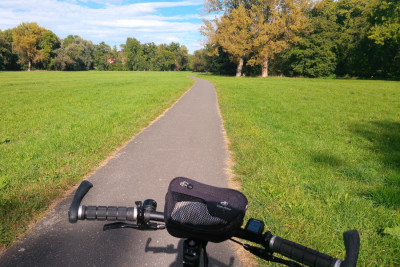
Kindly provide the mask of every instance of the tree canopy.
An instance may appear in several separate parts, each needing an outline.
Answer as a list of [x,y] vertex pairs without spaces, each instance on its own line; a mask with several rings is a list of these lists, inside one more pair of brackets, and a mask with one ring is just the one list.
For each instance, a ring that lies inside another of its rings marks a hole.
[[65,38],[61,39],[54,33],[50,30],[40,27],[36,22],[31,23],[23,23],[12,29],[0,31],[0,70],[37,69],[74,71],[90,70],[92,69],[103,70],[120,70],[147,71],[152,70],[171,71],[190,70],[188,49],[184,46],[174,42],[167,44],[156,45],[155,43],[147,43],[143,44],[135,38],[127,38],[126,42],[120,46],[120,50],[115,46],[112,48],[104,42],[96,44],[77,35],[69,35]]
[[241,4],[237,9],[235,9],[228,15],[222,16],[222,18],[211,21],[204,20],[205,26],[201,29],[202,33],[208,37],[209,44],[215,46],[214,54],[218,54],[218,45],[222,47],[224,51],[229,53],[233,61],[237,63],[236,76],[241,76],[244,62],[244,59],[249,57],[249,56],[252,51],[252,43],[249,41],[252,40],[251,31],[252,23],[254,19],[253,14],[250,10],[245,9]]
[[240,76],[243,62],[246,57],[249,59],[248,63],[252,65],[258,64],[262,64],[262,77],[268,77],[268,63],[271,58],[288,48],[290,44],[298,40],[297,34],[305,29],[307,18],[303,13],[309,5],[309,0],[267,0],[263,1],[247,0],[240,1],[238,0],[224,1],[206,0],[206,6],[209,11],[225,11],[221,19],[216,19],[212,22],[206,21],[202,33],[207,36],[208,44],[221,47],[232,56],[235,60],[239,62],[236,76]]
[[28,71],[30,71],[33,62],[35,63],[43,61],[45,56],[44,51],[39,48],[39,45],[42,40],[42,36],[45,30],[36,23],[21,23],[18,27],[14,28],[12,33],[13,39],[13,49],[20,54],[19,62],[28,62]]
[[[206,10],[210,12],[220,12],[222,18],[233,18],[233,14],[244,8],[252,21],[247,39],[241,43],[251,44],[251,52],[246,54],[244,70],[251,74],[259,68],[258,75],[267,76],[268,69],[273,74],[277,75],[314,77],[329,76],[375,78],[400,79],[400,0],[324,0],[314,1],[268,0],[264,1],[250,0],[206,0]],[[234,64],[235,53],[213,36],[229,34],[229,30],[216,20],[205,22],[203,33],[206,37],[206,49],[211,57],[215,51],[224,51]],[[208,58],[204,61],[208,71],[213,70],[218,56],[214,53],[215,60]],[[249,65],[255,66],[250,69]]]
[[152,70],[171,71],[190,70],[211,72],[226,75],[275,75],[317,77],[354,77],[386,79],[400,79],[400,0],[264,0],[205,0],[206,12],[216,12],[215,20],[205,20],[201,32],[206,38],[204,48],[189,55],[187,47],[174,42],[168,44],[142,43],[134,37],[127,38],[124,44],[112,48],[104,42],[96,44],[77,35],[70,35],[62,39],[50,30],[41,27],[36,23],[23,23],[12,29],[0,31],[0,70],[38,69],[57,70],[117,70],[148,71]]

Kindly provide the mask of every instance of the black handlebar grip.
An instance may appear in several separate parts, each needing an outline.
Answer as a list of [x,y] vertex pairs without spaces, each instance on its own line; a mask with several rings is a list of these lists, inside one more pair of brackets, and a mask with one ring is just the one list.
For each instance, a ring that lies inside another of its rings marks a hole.
[[358,231],[354,230],[350,231],[348,231],[343,233],[344,242],[345,244],[346,254],[344,262],[339,266],[341,267],[355,267],[357,263],[358,256],[360,247],[360,239]]
[[301,245],[274,235],[269,243],[269,247],[272,252],[275,252],[308,266],[319,267],[339,267],[341,262],[340,260]]
[[78,219],[78,212],[80,204],[83,198],[93,185],[88,181],[87,182],[86,180],[81,183],[76,191],[68,213],[69,215],[69,222],[72,223],[76,223]]
[[104,206],[81,206],[80,216],[79,219],[96,220],[101,220],[116,221],[114,220],[123,221],[136,221],[137,217],[137,213],[134,207],[126,208],[128,207]]

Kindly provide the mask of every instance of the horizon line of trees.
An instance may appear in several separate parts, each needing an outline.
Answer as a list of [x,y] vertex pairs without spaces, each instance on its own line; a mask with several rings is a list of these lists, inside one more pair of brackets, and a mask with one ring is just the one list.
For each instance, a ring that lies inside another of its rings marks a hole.
[[400,80],[400,0],[321,0],[317,1],[305,0],[205,0],[205,8],[209,13],[218,12],[222,15],[210,21],[205,20],[200,32],[207,38],[205,47],[189,55],[187,47],[173,42],[169,44],[141,43],[136,38],[127,38],[125,44],[120,45],[120,50],[103,42],[95,44],[76,35],[70,35],[62,40],[51,31],[41,27],[36,23],[22,23],[17,27],[0,32],[0,70],[28,70],[32,68],[42,70],[65,70],[69,71],[90,70],[172,71],[187,70],[225,75],[248,76],[260,76],[265,77],[269,75],[295,77],[354,77]]
[[95,70],[160,71],[171,71],[190,70],[188,49],[183,45],[173,42],[169,44],[141,43],[136,38],[127,38],[126,43],[119,46],[121,51],[118,51],[116,45],[112,48],[104,42],[95,44],[76,35],[69,35],[65,38],[61,39],[52,31],[39,26],[35,21],[31,23],[23,23],[12,29],[8,29],[4,31],[0,31],[0,70],[29,70],[33,69],[42,70],[53,70],[70,71]]
[[210,21],[205,21],[201,32],[208,38],[204,49],[196,51],[192,66],[195,71],[207,71],[227,75],[250,75],[267,77],[270,72],[274,75],[313,77],[325,77],[330,76],[395,79],[400,79],[400,0],[321,0],[317,1],[303,0],[206,0],[206,7],[209,12],[220,11],[222,16]]

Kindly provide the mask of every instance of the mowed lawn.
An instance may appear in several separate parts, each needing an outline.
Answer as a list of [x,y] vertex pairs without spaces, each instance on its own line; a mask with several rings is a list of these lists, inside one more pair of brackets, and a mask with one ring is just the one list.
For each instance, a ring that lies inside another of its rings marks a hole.
[[216,85],[221,110],[235,163],[234,170],[236,176],[242,183],[242,189],[249,199],[248,216],[264,220],[267,228],[275,234],[298,242],[339,258],[344,258],[343,231],[357,229],[361,236],[360,266],[400,266],[400,82],[379,81],[306,79],[270,78],[233,78],[201,75]]
[[136,134],[175,102],[195,82],[184,72],[4,72],[0,72],[0,248],[8,245],[25,230],[29,222],[38,217],[53,200],[63,195],[64,191],[94,169],[114,151]]

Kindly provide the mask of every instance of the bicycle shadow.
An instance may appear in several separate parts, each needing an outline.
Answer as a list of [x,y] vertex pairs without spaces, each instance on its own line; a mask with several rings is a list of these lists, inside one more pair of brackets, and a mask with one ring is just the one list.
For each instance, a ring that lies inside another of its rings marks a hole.
[[[145,252],[147,253],[149,252],[158,253],[177,254],[176,260],[168,267],[181,267],[183,258],[182,254],[183,250],[183,244],[184,240],[180,239],[176,249],[174,244],[170,244],[165,247],[161,247],[151,246],[150,245],[152,238],[148,238],[146,242]],[[235,260],[233,256],[230,259],[228,264],[226,264],[212,257],[209,257],[209,264],[207,264],[211,267],[229,267],[234,265]]]

